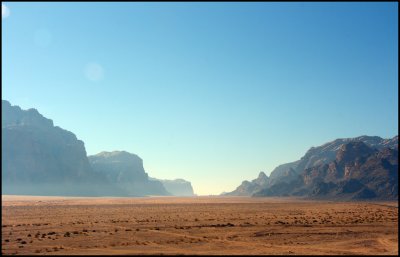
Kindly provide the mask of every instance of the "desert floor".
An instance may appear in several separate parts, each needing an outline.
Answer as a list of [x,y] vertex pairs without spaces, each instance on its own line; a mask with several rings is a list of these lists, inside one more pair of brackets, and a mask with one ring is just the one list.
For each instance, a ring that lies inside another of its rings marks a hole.
[[290,198],[209,197],[157,197],[135,198],[94,198],[60,197],[7,196],[2,195],[2,254],[37,254],[42,255],[71,254],[283,254],[373,254],[398,255],[398,202],[353,202],[349,203],[320,201],[312,201]]

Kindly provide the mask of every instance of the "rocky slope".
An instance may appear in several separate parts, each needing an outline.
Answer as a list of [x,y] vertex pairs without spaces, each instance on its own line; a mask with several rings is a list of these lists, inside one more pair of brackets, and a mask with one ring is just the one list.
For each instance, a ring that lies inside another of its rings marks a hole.
[[384,139],[377,136],[362,136],[354,138],[349,138],[337,139],[333,141],[329,142],[317,147],[311,147],[301,159],[290,163],[279,166],[271,172],[269,184],[272,185],[283,181],[288,182],[292,180],[305,169],[319,165],[326,164],[334,160],[338,151],[343,145],[347,143],[356,141],[360,141],[364,143],[368,146],[375,149],[390,148],[398,148],[398,135],[390,139]]
[[229,196],[248,196],[253,194],[263,189],[267,184],[269,179],[267,175],[263,172],[262,171],[258,174],[260,175],[255,179],[251,181],[247,181],[247,180],[243,181],[241,185],[237,187],[234,191],[222,194],[222,195]]
[[359,141],[355,141],[342,145],[336,155],[335,160],[327,164],[322,164],[306,169],[291,183],[282,182],[266,188],[256,193],[255,196],[272,196],[289,195],[306,196],[318,198],[341,199],[351,200],[354,199],[398,199],[398,150],[390,148],[374,149]]
[[143,168],[143,162],[141,158],[134,154],[129,153],[125,151],[114,151],[112,152],[103,152],[88,157],[91,165],[94,171],[107,177],[111,183],[125,190],[129,196],[159,195],[172,195],[165,188],[160,181],[150,180],[148,175]]
[[267,196],[289,196],[287,195],[318,197],[350,199],[372,198],[379,199],[397,199],[397,186],[398,166],[397,162],[398,136],[390,139],[384,139],[377,137],[362,136],[356,138],[338,139],[318,147],[312,147],[300,160],[286,164],[278,166],[271,174],[268,181],[264,187],[255,192],[253,189],[254,184],[247,182],[242,188],[241,195]]
[[44,117],[35,109],[23,110],[17,106],[12,106],[8,101],[2,100],[2,194],[37,195],[82,196],[134,196],[157,195],[171,195],[160,181],[151,181],[143,168],[143,161],[136,155],[121,151],[111,152],[103,152],[88,159],[85,148],[84,143],[72,133],[59,127],[53,125],[53,121]]
[[53,125],[53,121],[44,117],[35,109],[23,110],[17,106],[12,106],[8,101],[2,100],[2,194],[54,195],[80,195],[84,196],[103,195],[122,195],[123,191],[111,185],[106,178],[93,172],[87,158],[84,143],[76,138],[73,133]]

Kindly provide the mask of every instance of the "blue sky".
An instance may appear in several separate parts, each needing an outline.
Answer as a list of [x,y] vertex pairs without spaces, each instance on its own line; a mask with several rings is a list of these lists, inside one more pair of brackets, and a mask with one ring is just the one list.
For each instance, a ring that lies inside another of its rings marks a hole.
[[218,194],[224,191],[231,191],[243,181],[254,179],[261,170],[268,175],[277,165],[299,159],[310,148],[338,138],[372,135],[388,138],[398,134],[398,7],[397,3],[195,3],[12,3],[4,2],[7,10],[2,5],[2,98],[25,109],[36,108],[45,116],[52,119],[56,125],[73,132],[84,142],[89,155],[102,151],[125,150],[139,155],[144,161],[145,169],[151,176],[164,179],[184,178],[192,182],[196,194]]

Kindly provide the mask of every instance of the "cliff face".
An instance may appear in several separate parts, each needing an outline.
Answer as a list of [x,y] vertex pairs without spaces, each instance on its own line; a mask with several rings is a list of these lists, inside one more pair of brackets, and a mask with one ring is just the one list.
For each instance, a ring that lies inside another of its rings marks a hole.
[[35,109],[22,110],[17,106],[13,106],[8,102],[2,99],[2,194],[67,195],[120,195],[124,192],[109,184],[106,178],[93,172],[87,158],[84,143],[76,138],[74,134],[66,130],[53,126],[53,121],[44,117]]
[[398,153],[397,144],[392,145],[395,148],[381,147],[373,148],[361,141],[350,141],[339,147],[334,160],[328,163],[324,163],[310,167],[305,169],[290,182],[282,182],[268,186],[253,195],[258,196],[277,196],[288,195],[305,196],[317,198],[340,199],[398,199]]
[[[136,155],[123,151],[103,152],[93,156],[87,157],[84,143],[72,133],[59,127],[53,125],[53,121],[44,117],[35,109],[23,110],[17,106],[12,106],[8,101],[2,100],[2,194],[11,194],[77,196],[134,196],[157,195],[172,195],[165,188],[163,182],[150,180],[143,167],[143,160]],[[171,185],[171,190],[176,189],[179,194],[194,195],[189,181],[164,181],[167,186]]]
[[398,175],[397,153],[398,145],[398,136],[389,139],[385,139],[375,136],[362,136],[354,138],[337,139],[317,147],[311,147],[300,160],[281,165],[274,169],[268,179],[262,184],[256,183],[257,179],[250,182],[245,180],[235,191],[223,195],[281,196],[301,196],[352,199],[370,198],[381,199],[397,199]]
[[176,179],[172,180],[160,179],[150,178],[161,182],[168,192],[169,192],[174,196],[195,196],[191,183],[192,182],[187,181],[183,179]]
[[89,156],[89,160],[94,171],[107,177],[112,184],[121,188],[130,196],[160,195],[171,195],[165,188],[160,181],[150,180],[148,175],[143,168],[143,162],[141,158],[134,154],[123,151],[115,151],[113,152],[102,152],[93,156]]
[[398,135],[390,139],[384,139],[377,136],[362,136],[354,138],[340,138],[317,147],[311,147],[301,159],[293,162],[281,165],[276,168],[271,172],[269,184],[271,186],[278,183],[284,182],[288,183],[295,179],[303,170],[320,165],[327,164],[335,160],[337,153],[343,145],[352,142],[363,142],[370,148],[379,150],[385,148],[398,148]]

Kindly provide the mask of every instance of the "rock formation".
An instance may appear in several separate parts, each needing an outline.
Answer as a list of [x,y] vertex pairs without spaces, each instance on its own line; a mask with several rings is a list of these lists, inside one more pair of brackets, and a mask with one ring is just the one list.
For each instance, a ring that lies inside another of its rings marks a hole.
[[143,168],[143,162],[141,158],[134,154],[129,153],[125,151],[114,151],[112,152],[103,152],[88,157],[91,165],[94,171],[107,177],[110,182],[126,191],[129,196],[161,195],[171,195],[165,188],[160,181],[150,180],[148,175]]
[[252,183],[246,181],[234,191],[227,195],[274,196],[304,196],[317,198],[344,199],[398,199],[398,135],[390,139],[383,139],[379,137],[362,136],[356,138],[338,139],[318,147],[312,147],[300,160],[278,166],[271,174],[266,184],[255,191]]
[[237,187],[234,191],[222,194],[228,196],[249,196],[259,191],[264,188],[267,184],[269,179],[267,175],[263,172],[261,171],[259,174],[258,178],[255,179],[250,182],[246,180],[247,181],[243,181],[241,185]]
[[76,138],[73,133],[53,125],[53,121],[42,116],[36,109],[22,110],[17,106],[12,106],[8,101],[2,100],[2,194],[52,195],[78,195],[83,196],[106,195],[120,195],[125,192],[109,184],[106,178],[93,172],[87,158],[84,143]]
[[174,196],[195,196],[192,186],[190,182],[183,179],[176,179],[172,180],[162,179],[150,178],[161,182],[168,192],[169,192]]

